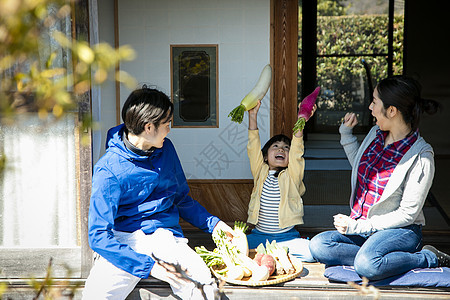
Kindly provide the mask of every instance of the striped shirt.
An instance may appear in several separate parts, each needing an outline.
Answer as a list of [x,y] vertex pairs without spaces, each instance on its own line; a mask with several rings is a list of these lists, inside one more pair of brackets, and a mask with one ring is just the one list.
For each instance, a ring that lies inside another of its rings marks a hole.
[[386,137],[388,132],[378,130],[375,138],[366,150],[361,158],[358,168],[356,198],[350,216],[353,219],[367,219],[367,214],[370,207],[379,201],[391,175],[397,165],[401,159],[418,138],[418,130],[412,134],[401,140],[384,147]]
[[278,214],[280,198],[280,191],[278,182],[278,178],[274,176],[275,170],[270,170],[268,175],[263,185],[260,201],[260,206],[258,218],[258,221],[256,225],[256,229],[262,232],[267,233],[282,233],[288,231],[294,227],[292,226],[282,229],[279,228],[279,214]]

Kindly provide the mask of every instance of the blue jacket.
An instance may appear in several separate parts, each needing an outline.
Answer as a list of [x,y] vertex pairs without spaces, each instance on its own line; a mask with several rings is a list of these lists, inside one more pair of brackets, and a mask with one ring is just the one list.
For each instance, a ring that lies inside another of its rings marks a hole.
[[127,245],[121,244],[115,239],[112,229],[127,232],[133,232],[140,229],[149,235],[159,228],[169,229],[176,237],[183,237],[183,233],[179,223],[180,216],[188,222],[206,232],[212,232],[219,219],[211,214],[202,206],[188,195],[189,190],[184,173],[174,147],[170,140],[166,138],[162,148],[156,150],[149,156],[140,156],[126,148],[122,139],[124,124],[109,129],[107,143],[107,150],[94,167],[91,198],[89,213],[89,244],[92,249],[117,267],[141,278],[148,278],[155,261],[149,256],[136,252]]

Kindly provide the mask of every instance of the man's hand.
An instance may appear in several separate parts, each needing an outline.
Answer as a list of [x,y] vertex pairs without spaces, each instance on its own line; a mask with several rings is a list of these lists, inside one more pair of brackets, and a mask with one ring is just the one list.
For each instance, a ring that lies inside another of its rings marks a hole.
[[227,235],[227,236],[231,238],[235,236],[236,234],[233,229],[224,222],[223,221],[219,221],[213,230],[212,235],[214,237],[218,237],[220,230],[224,231]]
[[152,269],[151,270],[150,275],[158,279],[166,282],[177,289],[178,289],[183,285],[184,285],[189,281],[181,276],[172,265],[163,263],[161,264],[155,261],[155,263]]

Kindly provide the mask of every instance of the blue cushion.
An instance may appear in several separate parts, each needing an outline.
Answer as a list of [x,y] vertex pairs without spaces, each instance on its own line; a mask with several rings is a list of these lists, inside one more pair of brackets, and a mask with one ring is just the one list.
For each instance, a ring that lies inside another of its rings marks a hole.
[[[403,274],[376,281],[370,281],[369,284],[376,286],[405,286],[428,287],[450,287],[450,268],[446,267],[440,267],[438,268],[432,268],[414,269]],[[331,281],[348,283],[349,282],[362,283],[362,280],[355,271],[353,266],[334,266],[325,268],[324,276],[328,278]]]

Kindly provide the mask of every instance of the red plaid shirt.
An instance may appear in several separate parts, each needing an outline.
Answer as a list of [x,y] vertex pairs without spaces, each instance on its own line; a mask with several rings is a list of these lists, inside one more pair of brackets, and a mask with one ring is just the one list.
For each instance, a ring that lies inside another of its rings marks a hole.
[[401,159],[418,138],[418,130],[412,134],[401,140],[393,143],[384,148],[384,142],[388,132],[378,130],[376,137],[365,151],[361,158],[358,168],[357,185],[356,198],[351,211],[350,217],[354,219],[366,219],[369,208],[379,200],[390,177],[395,168]]

